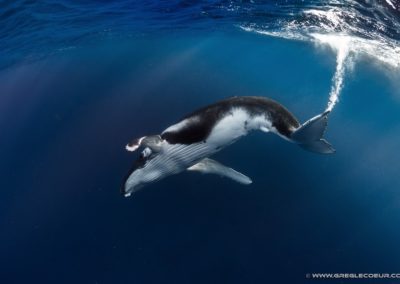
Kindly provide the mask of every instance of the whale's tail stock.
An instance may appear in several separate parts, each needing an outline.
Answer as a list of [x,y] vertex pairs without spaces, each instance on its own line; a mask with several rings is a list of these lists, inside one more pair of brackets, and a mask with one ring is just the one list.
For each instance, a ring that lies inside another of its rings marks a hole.
[[327,126],[328,118],[330,111],[325,111],[325,112],[316,116],[312,118],[307,121],[294,131],[291,135],[291,140],[296,143],[303,148],[310,151],[323,154],[330,154],[335,152],[335,150],[323,137]]

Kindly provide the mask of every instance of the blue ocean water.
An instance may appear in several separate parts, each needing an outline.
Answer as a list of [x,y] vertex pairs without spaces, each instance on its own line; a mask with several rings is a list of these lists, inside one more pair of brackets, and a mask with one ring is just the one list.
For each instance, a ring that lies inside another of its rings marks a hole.
[[[400,157],[398,151],[400,143],[400,3],[393,1],[114,1],[19,1],[0,1],[0,283],[325,283],[308,277],[306,273],[400,273]],[[196,108],[230,96],[269,96],[285,105],[303,122],[328,107],[332,109],[326,137],[338,151],[333,155],[319,155],[308,152],[271,134],[253,133],[217,154],[215,159],[250,176],[254,184],[245,186],[217,176],[183,173],[152,184],[130,198],[119,195],[120,184],[138,154],[125,152],[124,146],[133,138],[159,132]],[[400,279],[372,280],[331,280],[335,283],[399,283]]]

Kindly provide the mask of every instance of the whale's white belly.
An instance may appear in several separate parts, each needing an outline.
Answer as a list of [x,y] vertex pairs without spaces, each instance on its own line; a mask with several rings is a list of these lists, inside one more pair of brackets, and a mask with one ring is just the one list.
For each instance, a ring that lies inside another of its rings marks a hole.
[[236,108],[231,110],[231,112],[219,121],[215,125],[206,141],[207,143],[216,147],[222,148],[231,144],[236,141],[241,137],[247,135],[249,131],[254,130],[260,129],[264,131],[268,131],[273,130],[271,122],[267,119],[265,115],[253,116],[246,111],[240,108]]

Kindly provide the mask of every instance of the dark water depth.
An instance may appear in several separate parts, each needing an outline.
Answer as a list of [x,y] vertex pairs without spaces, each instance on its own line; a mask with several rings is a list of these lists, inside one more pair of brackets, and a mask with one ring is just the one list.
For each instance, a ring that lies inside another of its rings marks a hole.
[[[311,1],[303,5],[293,2],[204,1],[199,4],[185,1],[135,2],[68,1],[52,2],[15,1],[0,3],[1,22],[8,24],[0,29],[0,135],[0,283],[310,283],[341,282],[306,279],[306,273],[321,272],[344,273],[399,273],[400,263],[400,194],[400,161],[398,153],[400,142],[400,110],[398,42],[396,22],[387,20],[398,16],[398,2],[321,2]],[[303,122],[324,110],[335,82],[335,72],[344,81],[337,93],[340,99],[333,108],[326,136],[337,150],[335,155],[327,156],[310,153],[272,134],[253,133],[216,155],[215,159],[251,177],[254,184],[245,186],[217,176],[188,173],[173,176],[147,187],[129,199],[118,194],[121,182],[138,154],[125,152],[124,145],[133,138],[158,133],[192,110],[222,98],[242,95],[270,97],[282,103]],[[371,26],[364,29],[349,20],[348,25],[332,26],[343,11],[363,12],[362,16],[369,17]],[[343,280],[357,283],[397,283],[396,280]],[[338,68],[338,54],[345,54],[342,69]],[[338,46],[331,38],[348,40]],[[380,31],[372,28],[375,24],[386,27]],[[357,27],[358,33],[350,31],[346,27]],[[97,34],[101,30],[107,30],[107,36]]]

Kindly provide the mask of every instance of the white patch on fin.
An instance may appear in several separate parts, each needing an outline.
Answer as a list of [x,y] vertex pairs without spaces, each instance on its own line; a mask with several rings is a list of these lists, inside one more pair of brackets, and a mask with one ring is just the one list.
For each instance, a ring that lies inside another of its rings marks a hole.
[[142,142],[145,137],[146,139],[146,136],[145,136],[143,137],[142,137],[138,139],[136,139],[131,142],[125,146],[125,148],[126,150],[131,152],[135,151],[140,147]]
[[188,168],[187,170],[192,171],[198,171],[202,173],[211,174],[217,174],[231,179],[242,184],[246,184],[247,185],[252,183],[252,180],[248,177],[238,172],[231,168],[225,166],[214,160],[207,158],[205,158],[196,164]]

